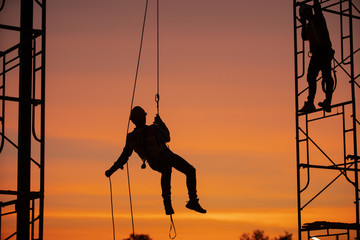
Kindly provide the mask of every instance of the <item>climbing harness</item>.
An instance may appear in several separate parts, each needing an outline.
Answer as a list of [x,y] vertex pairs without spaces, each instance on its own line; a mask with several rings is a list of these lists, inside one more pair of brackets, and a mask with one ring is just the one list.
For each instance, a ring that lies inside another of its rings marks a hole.
[[[334,77],[334,85],[332,90],[333,94],[337,86],[337,82],[336,67],[335,62],[336,64],[335,58],[333,55],[332,61],[333,65],[332,69]],[[322,87],[322,89],[325,93],[326,91],[326,83],[323,78],[321,83]],[[334,55],[335,52],[334,49],[333,51],[332,49]]]
[[[142,50],[146,20],[148,7],[148,0],[146,0],[145,10],[144,15],[140,43],[138,56],[136,69],[133,89],[130,107],[130,112],[128,121],[127,126],[127,130],[126,137],[129,133],[130,120],[131,110],[133,109],[133,105],[135,96],[137,82],[141,59]],[[160,108],[160,69],[159,64],[160,60],[159,53],[159,47],[160,43],[159,38],[159,0],[157,0],[157,41],[157,82],[157,86],[155,98],[157,113],[159,116]],[[131,191],[130,176],[128,164],[127,162],[126,164],[127,179],[128,185],[128,189],[130,205],[131,216],[132,226],[132,236],[135,236],[135,232],[132,202]],[[112,220],[113,228],[113,239],[115,240],[115,228],[113,208],[112,187],[111,180],[109,176],[110,187],[111,203]],[[170,216],[170,222],[171,220],[169,235],[169,239],[175,239],[176,235],[177,235],[174,222],[171,214]],[[145,159],[141,166],[142,169],[146,168]],[[174,233],[172,236],[172,230]]]

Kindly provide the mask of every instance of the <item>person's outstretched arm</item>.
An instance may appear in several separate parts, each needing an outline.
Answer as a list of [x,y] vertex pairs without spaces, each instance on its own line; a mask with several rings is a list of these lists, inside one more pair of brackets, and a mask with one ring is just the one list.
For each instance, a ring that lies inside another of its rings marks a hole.
[[120,168],[123,169],[124,164],[127,162],[133,151],[133,149],[126,144],[121,155],[119,156],[118,160],[114,163],[112,167],[108,169],[105,173],[106,176],[109,177],[116,171]]

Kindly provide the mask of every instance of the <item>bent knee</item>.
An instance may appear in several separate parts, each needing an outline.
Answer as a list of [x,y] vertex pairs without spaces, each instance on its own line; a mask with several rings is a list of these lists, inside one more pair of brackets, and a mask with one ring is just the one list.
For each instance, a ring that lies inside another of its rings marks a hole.
[[196,173],[196,169],[192,166],[190,166],[188,170],[188,175],[194,175],[195,177]]

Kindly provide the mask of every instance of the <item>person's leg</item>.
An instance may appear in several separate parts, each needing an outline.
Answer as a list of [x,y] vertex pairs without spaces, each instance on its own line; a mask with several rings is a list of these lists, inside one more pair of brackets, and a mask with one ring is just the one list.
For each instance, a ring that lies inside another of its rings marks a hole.
[[333,53],[333,50],[329,51],[323,52],[320,58],[321,62],[320,67],[322,74],[322,78],[323,92],[324,90],[326,96],[324,101],[318,103],[320,107],[321,107],[327,112],[331,112],[331,104],[333,92],[334,84],[334,79],[332,78],[331,71],[332,71],[331,66],[331,60],[332,62],[334,52]]
[[164,159],[161,171],[161,182],[162,194],[164,205],[165,211],[167,215],[175,214],[174,213],[174,211],[172,207],[171,200],[171,180],[172,168],[170,164],[170,159]]
[[162,197],[165,198],[170,198],[171,196],[171,168],[170,168],[161,172],[161,179]]
[[326,97],[325,100],[327,103],[331,104],[333,91],[334,85],[334,80],[331,73],[332,70],[331,67],[332,56],[324,56],[323,64],[321,70],[323,79],[326,85],[325,92]]
[[315,54],[311,57],[310,62],[308,68],[307,76],[308,88],[308,100],[304,105],[299,111],[301,112],[308,113],[316,110],[316,109],[314,105],[315,94],[316,96],[317,84],[316,79],[318,74],[320,70],[318,58],[319,57]]
[[181,157],[178,155],[173,153],[171,160],[172,167],[186,175],[186,183],[188,191],[189,199],[195,199],[197,198],[196,181],[196,171],[194,167]]
[[186,182],[188,190],[189,197],[189,201],[186,205],[186,207],[192,210],[194,210],[201,213],[206,213],[206,210],[204,209],[200,206],[196,188],[196,171],[194,167],[181,157],[178,155],[173,153],[172,157],[171,158],[171,163],[174,168],[183,173],[186,175]]
[[317,84],[316,79],[319,73],[320,69],[321,62],[318,55],[316,54],[314,54],[311,58],[309,63],[307,76],[307,80],[309,88],[308,101],[309,102],[313,103],[314,101],[317,89]]

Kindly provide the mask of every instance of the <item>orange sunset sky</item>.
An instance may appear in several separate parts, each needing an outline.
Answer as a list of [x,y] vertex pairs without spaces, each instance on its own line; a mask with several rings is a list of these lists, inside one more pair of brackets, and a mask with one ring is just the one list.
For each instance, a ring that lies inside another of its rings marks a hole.
[[[226,239],[237,240],[243,233],[261,229],[272,238],[288,231],[297,238],[294,74],[292,0],[162,0],[160,4],[160,115],[171,131],[170,148],[197,168],[198,192],[201,204],[209,211],[205,216],[186,209],[187,194],[184,175],[173,170],[172,185],[174,219],[179,240],[205,239],[210,240]],[[145,4],[145,0],[47,0],[46,137],[46,175],[44,240],[85,240],[112,239],[109,182],[104,173],[118,157],[124,145]],[[149,234],[153,240],[167,240],[170,222],[163,209],[159,174],[148,167],[142,171],[140,158],[134,153],[129,161],[136,233]],[[143,106],[148,114],[148,124],[152,123],[157,110],[154,98],[156,91],[156,0],[150,0],[144,40],[143,52],[134,104]],[[353,192],[340,184],[333,187],[339,191],[324,197],[331,201],[324,203],[320,199],[308,213],[312,220],[353,221],[353,211],[342,200],[352,197]],[[126,172],[119,170],[112,177],[117,240],[129,237],[131,225]],[[0,157],[0,189],[16,190],[16,151],[7,143]],[[19,25],[19,0],[8,0],[0,16],[0,23]],[[329,133],[333,121],[319,127],[321,146],[337,146],[333,139],[341,132]],[[17,137],[17,107],[14,103],[6,109],[13,119],[8,122],[8,135]],[[18,42],[18,34],[1,32],[0,51],[6,49]],[[338,46],[338,18],[326,15],[335,50]],[[349,92],[339,84],[339,88],[334,96],[334,102],[340,102]],[[13,219],[8,219],[1,231],[11,233]],[[17,84],[9,82],[9,91],[16,92]],[[319,87],[316,102],[325,98]],[[320,212],[328,219],[316,219]],[[334,155],[342,153],[334,149]]]

